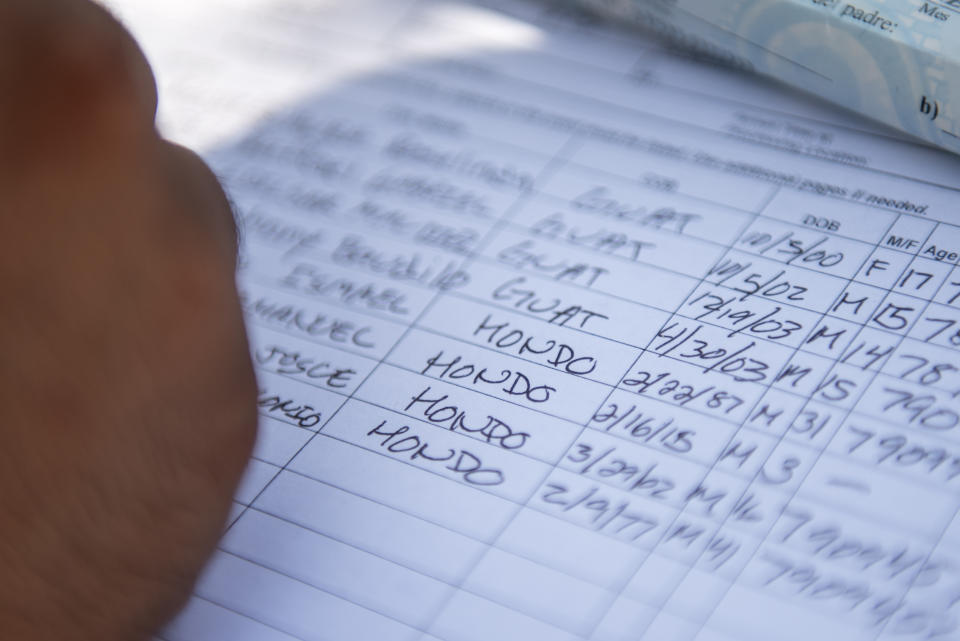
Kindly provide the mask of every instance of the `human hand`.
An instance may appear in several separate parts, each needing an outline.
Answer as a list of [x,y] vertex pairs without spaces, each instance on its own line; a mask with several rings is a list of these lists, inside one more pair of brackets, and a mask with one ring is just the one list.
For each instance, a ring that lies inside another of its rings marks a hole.
[[131,38],[106,12],[85,0],[4,0],[0,5],[0,390],[0,618],[0,639],[129,641],[146,638],[181,605],[223,528],[232,493],[252,447],[256,423],[256,389],[234,281],[236,246],[229,206],[213,175],[194,154],[161,140],[154,127],[156,96],[151,70]]

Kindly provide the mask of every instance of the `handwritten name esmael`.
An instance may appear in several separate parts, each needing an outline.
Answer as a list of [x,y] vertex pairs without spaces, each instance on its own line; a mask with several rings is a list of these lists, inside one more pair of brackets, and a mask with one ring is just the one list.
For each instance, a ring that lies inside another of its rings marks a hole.
[[[143,39],[157,32],[158,67],[174,99],[168,119],[184,133],[217,126],[223,109],[260,111],[267,95],[284,95],[284,105],[208,155],[237,204],[244,235],[240,284],[260,382],[261,438],[223,542],[184,613],[161,635],[167,641],[371,640],[907,640],[960,638],[960,500],[960,224],[957,161],[852,123],[844,117],[726,71],[684,61],[646,42],[548,16],[539,24],[540,6],[516,5],[524,19],[469,4],[361,2],[337,10],[276,1],[232,12],[218,38],[185,38],[183,21],[169,26],[148,7],[129,12]],[[326,75],[338,79],[290,104],[288,89]],[[452,54],[449,43],[483,36],[492,44]],[[218,29],[210,21],[194,20],[199,35]],[[340,73],[360,59],[363,73]]]

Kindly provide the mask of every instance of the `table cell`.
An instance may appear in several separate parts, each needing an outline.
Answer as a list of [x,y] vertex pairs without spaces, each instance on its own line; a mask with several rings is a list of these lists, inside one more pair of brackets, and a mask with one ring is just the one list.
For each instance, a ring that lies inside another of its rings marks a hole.
[[586,637],[600,619],[614,595],[606,589],[593,585],[527,559],[493,548],[481,560],[464,583],[465,590],[560,628]]
[[[875,519],[846,509],[841,506],[832,506],[798,496],[784,509],[763,545],[766,550],[787,552],[803,562],[816,565],[820,572],[849,578],[856,577],[878,590],[897,595],[920,578],[922,583],[936,582],[942,577],[940,569],[928,560],[933,544],[919,540],[908,533],[879,528]],[[956,578],[956,568],[951,573]]]
[[955,265],[960,259],[960,228],[954,224],[939,224],[929,236],[917,256],[947,265]]
[[389,365],[381,365],[354,397],[404,415],[420,423],[431,425],[513,452],[552,464],[563,454],[582,429],[581,425],[572,421],[552,417],[516,404],[476,394],[452,384],[427,378],[418,374]]
[[707,627],[731,635],[740,641],[768,641],[773,638],[782,641],[809,641],[813,639],[842,639],[846,641],[870,641],[874,639],[875,631],[833,618],[786,598],[767,593],[774,590],[761,591],[735,585],[726,595],[707,623]]
[[960,411],[953,393],[940,391],[916,381],[900,380],[892,380],[886,377],[881,377],[874,381],[867,389],[856,408],[857,415],[872,418],[889,426],[916,430],[922,433],[936,434],[947,443],[957,443],[960,438]]
[[[424,482],[431,485],[462,484],[468,488],[502,497],[514,503],[521,504],[530,496],[549,471],[551,465],[489,443],[481,442],[432,424],[410,421],[403,416],[360,401],[353,401],[324,427],[322,441],[335,440],[353,445],[358,449],[401,464],[424,475]],[[317,445],[317,451],[326,448],[329,443]],[[312,451],[309,443],[301,457]],[[362,467],[353,471],[358,474]]]
[[955,307],[960,306],[960,276],[960,267],[955,267],[945,279],[939,290],[933,298],[936,303],[950,307]]
[[767,258],[777,263],[843,278],[852,278],[874,249],[873,244],[841,237],[813,228],[786,223],[764,217],[757,217],[734,245],[737,249]]
[[655,451],[662,451],[709,465],[719,456],[737,428],[735,423],[692,410],[677,406],[657,395],[647,396],[616,388],[597,410],[589,423],[591,429],[604,432],[625,441],[638,443]]
[[826,403],[814,401],[806,401],[801,409],[795,416],[788,430],[784,436],[784,440],[802,445],[817,451],[821,450],[831,443],[846,413],[842,408],[838,408]]
[[904,270],[893,287],[894,291],[925,300],[931,299],[941,288],[952,271],[952,265],[936,260],[932,260],[922,255],[913,259],[908,268]]
[[591,207],[592,193],[588,192],[585,202],[566,202],[561,199],[542,196],[527,201],[522,210],[513,217],[518,229],[534,237],[551,241],[558,247],[578,247],[603,256],[610,256],[626,263],[643,263],[697,278],[721,257],[727,247],[714,241],[701,239],[683,233],[698,216],[662,209],[643,215],[643,224],[599,212]]
[[340,641],[347,638],[362,638],[386,641],[415,641],[420,632],[397,621],[276,572],[222,552],[215,554],[196,587],[196,594],[305,641]]
[[642,347],[670,316],[659,300],[637,298],[629,300],[614,298],[598,292],[576,287],[533,274],[519,274],[514,270],[496,264],[485,264],[482,270],[474,270],[471,281],[452,295],[457,297],[464,296],[493,308],[513,310],[525,317],[536,319],[550,326],[565,327],[629,345]]
[[676,587],[663,607],[664,611],[681,616],[689,622],[701,624],[707,621],[730,587],[730,581],[715,575],[692,568],[684,578]]
[[657,610],[630,598],[618,597],[609,609],[590,638],[590,641],[636,641],[643,638],[643,633],[657,614]]
[[624,589],[621,596],[630,598],[659,609],[686,575],[689,570],[689,566],[673,559],[656,553],[651,553],[635,571],[629,583]]
[[221,606],[194,596],[174,619],[161,631],[164,641],[298,641],[297,637],[290,635]]
[[916,321],[909,330],[908,336],[919,341],[942,347],[948,348],[955,353],[960,349],[960,309],[937,303],[931,303],[916,317]]
[[421,330],[411,330],[389,355],[388,363],[422,375],[425,383],[435,380],[455,385],[468,392],[499,399],[554,416],[585,424],[610,390],[610,386],[561,372],[545,364],[528,362],[518,357],[494,352],[464,342]]
[[642,549],[649,549],[653,547],[676,516],[677,510],[656,500],[639,497],[588,480],[564,470],[556,469],[549,476],[528,503],[529,507],[557,517],[584,528],[626,543],[633,544]]
[[247,465],[234,496],[235,501],[245,506],[251,504],[254,500],[279,472],[281,467],[255,459],[251,459]]
[[796,444],[787,440],[781,440],[771,452],[761,468],[757,479],[759,483],[786,493],[792,493],[804,482],[808,474],[818,460],[819,452],[808,447]]
[[482,541],[492,541],[516,510],[516,504],[490,493],[426,471],[414,465],[330,438],[322,437],[312,441],[289,465],[292,470],[411,514]]
[[820,194],[782,188],[763,211],[764,216],[775,218],[781,221],[827,235],[834,235],[871,244],[881,242],[884,232],[897,220],[898,214],[851,202],[849,200],[832,198]]
[[254,505],[255,509],[278,517],[323,535],[448,584],[455,585],[463,579],[486,549],[486,545],[474,539],[422,518],[406,513],[401,510],[323,482],[285,471],[267,488]]
[[455,590],[453,586],[410,570],[389,560],[316,533],[308,529],[252,509],[237,521],[221,542],[221,549],[363,607],[419,629],[425,629],[434,614]]
[[694,371],[703,375],[693,378],[706,378],[711,375],[718,374],[736,388],[757,398],[765,385],[769,385],[776,373],[793,354],[794,350],[785,345],[778,345],[759,341],[740,334],[731,337],[725,330],[675,316],[656,336],[651,342],[644,357],[662,357],[686,375],[692,375]]
[[839,357],[840,364],[859,369],[865,372],[879,372],[883,366],[899,349],[902,344],[902,338],[894,333],[875,327],[861,327],[855,337]]
[[865,390],[875,382],[876,373],[843,363],[837,363],[832,369],[818,384],[812,398],[818,401],[827,403],[836,408],[849,410],[856,407]]
[[334,264],[330,261],[302,252],[272,257],[269,271],[252,268],[253,275],[247,279],[271,289],[317,303],[325,303],[341,309],[351,309],[390,321],[403,323],[417,315],[433,296],[431,291],[411,286],[402,287],[385,277],[360,275],[354,270]]
[[516,230],[502,230],[482,253],[487,259],[510,268],[523,275],[535,275],[580,289],[603,293],[629,301],[655,301],[658,308],[670,310],[676,308],[697,282],[696,278],[661,269],[654,266],[622,261],[575,247],[561,246]]
[[937,223],[914,216],[900,215],[895,222],[884,235],[881,245],[904,253],[915,255],[918,254],[936,228]]
[[376,359],[382,358],[402,334],[406,326],[397,322],[388,321],[346,309],[334,308],[327,303],[307,301],[299,297],[275,291],[259,285],[240,284],[241,300],[248,324],[258,327],[266,327],[294,337]]
[[849,279],[814,270],[795,263],[787,263],[756,252],[749,252],[742,244],[726,252],[725,256],[704,274],[704,282],[724,287],[739,295],[740,302],[755,298],[768,299],[786,308],[798,308],[820,313],[830,307]]
[[[386,157],[377,157],[367,164],[361,190],[364,197],[375,197],[396,206],[413,208],[426,213],[436,221],[461,220],[468,223],[491,223],[508,211],[519,195],[533,186],[533,175],[528,172],[514,176],[521,190],[491,189],[489,185],[459,174],[437,172],[431,168],[414,162],[395,153]],[[395,138],[391,143],[395,150],[402,149],[402,142]],[[407,154],[412,151],[408,143]]]
[[[700,208],[709,211],[720,208],[739,210],[743,213],[757,211],[769,197],[771,192],[770,186],[762,182],[716,171],[708,167],[692,163],[687,159],[671,158],[662,154],[652,155],[633,147],[610,144],[597,140],[588,140],[571,158],[579,166],[589,167],[634,183],[641,182],[644,174],[652,171],[659,175],[668,177],[676,183],[676,193],[696,199],[701,202]],[[726,240],[730,228],[719,226],[724,223],[734,222],[727,218],[709,229],[717,232],[716,238]],[[707,153],[699,152],[698,159],[709,157]]]
[[907,338],[900,343],[895,351],[883,363],[882,374],[888,385],[898,380],[906,381],[936,390],[953,394],[960,389],[960,354],[942,348],[934,344]]
[[[665,358],[652,352],[645,352],[628,375],[621,381],[619,388],[666,404],[688,409],[719,419],[738,422],[744,419],[753,405],[763,392],[764,387],[755,383],[737,382],[732,376],[714,371],[706,371],[702,368],[670,358]],[[759,368],[761,374],[766,375],[766,370],[754,363],[748,366]]]
[[902,335],[906,335],[912,326],[917,322],[926,306],[925,301],[895,292],[891,292],[886,296],[881,304],[871,316],[867,326],[876,328]]
[[[794,348],[799,347],[806,336],[821,317],[821,313],[802,308],[803,301],[776,300],[776,297],[754,296],[720,285],[701,283],[678,310],[677,314],[691,320],[701,321],[728,330],[730,338],[738,334],[754,339],[761,339],[773,344],[782,344]],[[769,289],[771,296],[776,290]]]
[[864,283],[885,289],[890,289],[897,283],[908,268],[912,260],[909,254],[885,247],[877,247],[870,256],[863,264],[855,277],[856,281]]
[[789,494],[773,486],[755,481],[739,496],[733,511],[718,535],[735,539],[740,546],[735,555],[722,570],[728,572],[745,562],[743,554],[755,547],[756,542],[762,540],[769,532],[791,498]]
[[630,578],[634,567],[638,566],[646,553],[630,545],[601,536],[582,528],[536,510],[522,509],[504,530],[497,541],[497,547],[606,589],[618,591]]
[[312,431],[288,423],[275,418],[260,416],[257,438],[254,447],[253,456],[261,460],[281,467],[287,464],[291,459],[313,435]]
[[497,604],[487,599],[463,591],[457,592],[440,614],[428,631],[433,635],[446,641],[488,641],[493,638],[502,641],[529,641],[533,639],[548,639],[552,641],[582,641],[580,636],[521,613],[512,608]]
[[454,183],[483,188],[487,191],[515,195],[529,193],[533,188],[536,177],[550,161],[549,155],[527,151],[515,145],[476,135],[449,135],[411,127],[415,122],[416,114],[394,108],[389,115],[399,126],[379,148],[383,163],[392,162],[406,169],[413,168],[428,170],[434,179],[442,177]]
[[327,346],[317,344],[279,332],[255,326],[251,333],[252,359],[258,370],[293,379],[319,389],[346,395],[353,393],[361,381],[365,379],[376,366],[377,360]]
[[779,436],[783,434],[793,425],[805,406],[808,402],[806,398],[798,394],[775,388],[768,388],[756,404],[743,424],[744,427],[772,436]]
[[431,307],[417,323],[419,328],[476,345],[488,350],[518,357],[526,361],[550,367],[560,372],[614,385],[640,354],[640,348],[633,348],[567,327],[547,325],[514,312],[507,311],[462,298],[444,297]]
[[854,323],[863,324],[872,317],[887,294],[887,290],[855,281],[851,281],[844,289],[834,304],[830,307],[829,312],[831,317],[847,320]]
[[852,466],[842,458],[827,455],[821,458],[809,473],[798,491],[798,495],[827,505],[846,510],[855,515],[884,525],[889,531],[914,535],[918,541],[928,541],[939,534],[953,516],[955,509],[955,501],[951,493],[909,480],[885,474],[878,470],[860,466]]
[[289,377],[261,371],[257,375],[259,391],[257,399],[258,414],[262,417],[269,417],[291,425],[312,431],[318,431],[330,417],[334,415],[347,399],[344,395],[316,387]]
[[832,316],[825,316],[821,321],[817,323],[804,342],[801,350],[806,353],[816,354],[832,361],[842,356],[847,348],[857,335],[860,328],[858,324],[836,318]]

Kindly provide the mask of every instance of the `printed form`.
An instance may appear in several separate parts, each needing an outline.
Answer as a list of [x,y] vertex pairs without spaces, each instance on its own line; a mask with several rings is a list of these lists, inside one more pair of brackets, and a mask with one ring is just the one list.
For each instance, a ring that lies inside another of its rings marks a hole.
[[240,283],[259,379],[262,432],[225,536],[184,612],[159,635],[165,641],[835,641],[960,639],[960,160],[775,85],[676,54],[641,35],[602,26],[555,3],[355,0],[131,1],[111,3],[151,55],[162,87],[162,127],[176,140],[200,147],[235,202],[242,234]]

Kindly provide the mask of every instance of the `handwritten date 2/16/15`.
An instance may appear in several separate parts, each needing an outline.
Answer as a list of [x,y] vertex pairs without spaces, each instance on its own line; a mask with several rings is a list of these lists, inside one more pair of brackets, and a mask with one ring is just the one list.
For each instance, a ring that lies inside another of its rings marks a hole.
[[657,416],[648,411],[641,411],[636,404],[621,408],[618,403],[607,403],[604,407],[595,412],[590,423],[607,432],[612,432],[646,444],[652,444],[678,454],[690,452],[695,445],[696,430],[678,426],[672,416]]

